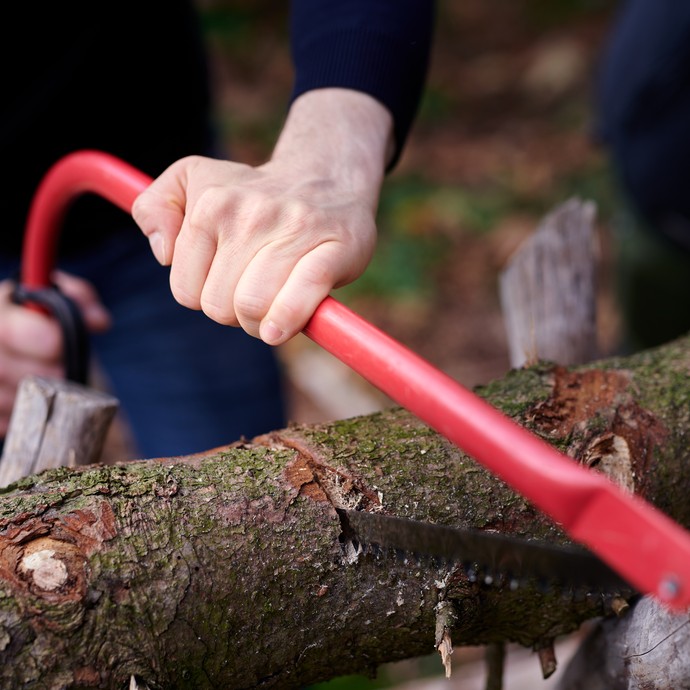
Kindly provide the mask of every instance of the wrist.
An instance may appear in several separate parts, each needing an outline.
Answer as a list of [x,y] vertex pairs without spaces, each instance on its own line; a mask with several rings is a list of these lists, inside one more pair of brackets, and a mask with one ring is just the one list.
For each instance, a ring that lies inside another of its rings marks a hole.
[[374,98],[362,92],[338,88],[310,90],[294,101],[271,158],[271,164],[289,166],[292,175],[311,177],[323,184],[324,179],[336,186],[340,192],[368,196],[372,205],[376,204],[388,161],[393,153],[393,121],[390,112]]

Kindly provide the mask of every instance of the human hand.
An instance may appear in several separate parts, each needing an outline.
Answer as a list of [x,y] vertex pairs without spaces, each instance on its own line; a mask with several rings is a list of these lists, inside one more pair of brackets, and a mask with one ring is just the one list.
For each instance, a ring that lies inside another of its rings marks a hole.
[[[65,375],[62,362],[63,346],[61,329],[57,322],[49,316],[11,302],[12,280],[0,281],[0,438],[6,434],[18,385],[22,378],[30,374],[49,377],[61,378]],[[110,326],[110,315],[101,303],[93,286],[83,279],[61,272],[56,272],[53,279],[63,293],[75,301],[81,311],[87,328],[92,332],[102,332]]]
[[158,262],[171,266],[170,280],[173,296],[185,307],[202,310],[211,318],[223,324],[243,327],[248,333],[274,345],[284,342],[301,330],[329,291],[354,280],[363,272],[373,253],[376,237],[375,213],[391,137],[392,121],[388,111],[370,96],[340,89],[327,89],[306,93],[294,103],[271,160],[258,167],[200,157],[188,157],[173,164],[136,199],[131,213],[148,238]]

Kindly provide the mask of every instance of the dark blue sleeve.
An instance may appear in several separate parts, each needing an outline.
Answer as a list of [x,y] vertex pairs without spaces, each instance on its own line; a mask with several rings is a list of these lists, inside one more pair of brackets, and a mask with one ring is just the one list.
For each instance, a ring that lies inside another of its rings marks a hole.
[[631,202],[644,217],[661,231],[675,235],[690,250],[690,99],[690,2],[673,0],[628,0],[621,5],[601,60],[596,97],[597,134],[608,149],[621,183]]
[[417,110],[426,77],[433,29],[435,4],[433,0],[294,0],[291,4],[291,42],[295,73],[295,81],[292,99],[310,90],[327,87],[351,88],[373,96],[389,109],[394,119],[395,153],[389,169],[397,162]]

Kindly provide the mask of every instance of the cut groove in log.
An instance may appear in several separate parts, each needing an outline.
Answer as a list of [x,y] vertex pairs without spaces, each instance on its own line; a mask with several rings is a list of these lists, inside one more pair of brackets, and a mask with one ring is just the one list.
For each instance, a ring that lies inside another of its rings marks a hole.
[[[341,528],[332,501],[366,505],[403,517],[491,530],[560,543],[567,541],[561,531],[493,476],[408,413],[393,409],[373,415],[316,426],[295,426],[256,440],[193,456],[110,466],[49,470],[0,491],[0,688],[68,686],[78,676],[82,687],[124,688],[133,675],[151,688],[296,688],[340,675],[374,671],[378,664],[431,653],[435,647],[439,601],[448,602],[455,609],[451,633],[455,646],[512,641],[528,647],[577,629],[584,620],[611,615],[619,600],[590,592],[542,591],[536,582],[513,592],[469,580],[461,570],[342,551]],[[690,388],[690,339],[624,360],[615,360],[568,372],[573,395],[580,380],[607,382],[590,372],[606,371],[620,383],[614,396],[604,390],[589,399],[588,416],[576,405],[556,405],[553,366],[517,370],[479,391],[492,403],[531,429],[545,421],[538,411],[559,410],[538,432],[576,458],[601,435],[635,433],[640,443],[629,443],[638,492],[683,524],[690,524],[687,429]]]

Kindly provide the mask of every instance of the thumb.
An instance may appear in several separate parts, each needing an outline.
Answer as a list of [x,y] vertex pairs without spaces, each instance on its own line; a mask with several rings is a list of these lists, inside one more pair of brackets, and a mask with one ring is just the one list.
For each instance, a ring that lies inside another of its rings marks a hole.
[[185,215],[186,201],[186,190],[189,166],[193,165],[194,156],[176,161],[157,178],[135,200],[132,207],[132,217],[149,241],[154,256],[161,265],[171,265],[174,245]]

